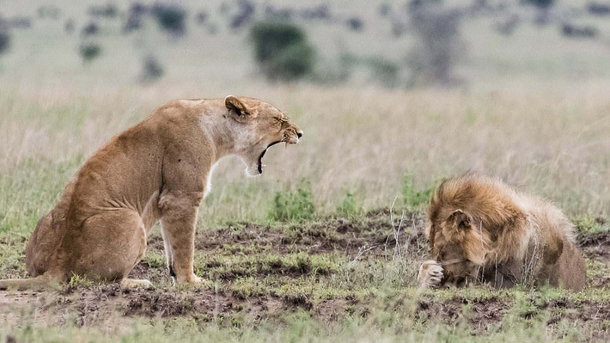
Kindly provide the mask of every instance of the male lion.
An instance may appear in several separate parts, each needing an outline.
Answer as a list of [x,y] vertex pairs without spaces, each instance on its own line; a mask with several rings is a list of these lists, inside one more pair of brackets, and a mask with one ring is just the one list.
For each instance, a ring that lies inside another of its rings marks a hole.
[[583,256],[574,241],[573,227],[560,210],[543,200],[519,193],[497,179],[470,173],[447,180],[440,185],[431,199],[428,212],[430,222],[425,233],[428,237],[431,256],[436,260],[425,261],[421,266],[418,278],[423,287],[438,287],[444,285],[463,286],[474,280],[487,282],[497,287],[510,287],[518,283],[533,284],[548,284],[578,290],[585,286],[585,265]]
[[257,175],[263,172],[262,158],[269,147],[277,143],[296,144],[303,133],[281,111],[269,104],[253,98],[229,96],[224,99],[198,100],[175,100],[159,108],[145,120],[115,137],[88,160],[68,185],[56,207],[40,220],[26,247],[26,261],[28,273],[34,278],[19,280],[0,280],[0,289],[41,287],[51,283],[64,282],[74,274],[101,281],[120,281],[122,287],[150,286],[149,280],[133,280],[126,277],[143,256],[147,245],[147,232],[160,219],[169,272],[177,283],[195,283],[201,280],[193,273],[193,260],[196,217],[200,202],[209,188],[210,171],[220,158],[233,154],[239,156],[246,165],[248,174]]

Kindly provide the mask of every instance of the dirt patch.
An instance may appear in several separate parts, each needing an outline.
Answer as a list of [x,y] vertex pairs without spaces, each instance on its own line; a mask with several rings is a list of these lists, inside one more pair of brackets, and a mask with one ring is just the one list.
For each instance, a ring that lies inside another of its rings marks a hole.
[[579,235],[578,240],[579,244],[583,249],[586,256],[590,258],[595,258],[603,261],[606,263],[610,263],[610,232],[600,232],[592,234]]
[[[273,227],[242,222],[231,224],[222,229],[199,232],[196,239],[196,248],[208,251],[224,247],[228,244],[250,246],[254,244],[271,247],[271,251],[277,253],[305,252],[309,254],[320,254],[332,252],[337,252],[352,256],[356,254],[363,247],[374,247],[370,253],[381,254],[385,250],[394,248],[397,242],[421,249],[425,247],[425,238],[423,234],[424,222],[422,218],[413,214],[404,217],[398,231],[398,223],[391,225],[389,213],[377,212],[356,220],[329,217],[312,223],[293,224],[283,227]],[[162,243],[153,242],[154,246],[162,247]]]
[[244,315],[247,322],[254,322],[266,319],[271,319],[298,310],[313,311],[313,305],[307,296],[288,296],[282,297],[267,295],[257,295],[245,298],[211,290],[195,289],[179,291],[156,289],[121,290],[118,285],[107,285],[103,286],[82,288],[77,291],[41,292],[0,292],[0,320],[13,325],[41,320],[58,326],[69,322],[78,326],[102,325],[111,317],[136,317],[157,318],[188,317],[200,322],[226,319],[239,312]]
[[443,302],[422,301],[418,302],[418,311],[416,316],[425,322],[431,318],[435,320],[441,319],[445,324],[456,325],[462,323],[467,323],[477,332],[485,331],[491,326],[500,322],[504,317],[511,305],[510,301],[494,298],[483,300],[469,300],[456,297],[447,301]]
[[[368,316],[371,308],[375,307],[376,300],[372,298],[358,300],[352,297],[328,299],[313,304],[307,296],[285,297],[266,295],[258,295],[245,298],[236,297],[218,291],[198,289],[178,291],[156,289],[152,290],[121,290],[116,284],[70,291],[52,292],[20,292],[0,294],[0,320],[14,324],[42,320],[59,325],[71,322],[79,326],[103,325],[116,316],[158,318],[187,317],[199,322],[234,320],[233,314],[241,314],[245,324],[271,319],[278,319],[287,314],[299,310],[307,311],[325,322],[339,321],[349,315]],[[450,325],[467,324],[476,332],[485,332],[500,322],[512,310],[512,299],[496,297],[482,300],[455,297],[448,300],[423,299],[416,302],[412,310],[409,302],[402,299],[394,302],[392,311],[406,311],[423,323],[440,321]],[[528,311],[513,313],[524,318],[530,318],[546,311],[550,314],[547,324],[553,326],[563,320],[582,323],[592,322],[599,323],[610,320],[610,305],[604,302],[563,300],[559,299],[528,307]]]

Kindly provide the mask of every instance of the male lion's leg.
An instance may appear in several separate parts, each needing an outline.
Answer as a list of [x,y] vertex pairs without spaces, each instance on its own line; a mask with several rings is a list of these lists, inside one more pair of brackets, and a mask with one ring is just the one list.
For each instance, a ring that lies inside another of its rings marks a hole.
[[83,275],[93,280],[103,280],[108,281],[125,279],[130,272],[145,254],[147,240],[145,228],[138,213],[132,210],[124,209],[117,209],[102,212],[89,218],[84,222],[79,237],[75,239],[74,253],[78,255],[72,270],[76,274]]
[[424,261],[420,267],[418,275],[418,280],[421,287],[428,288],[435,288],[441,285],[443,274],[443,267],[437,261],[433,260]]
[[193,263],[194,253],[195,226],[198,209],[198,204],[201,198],[201,194],[197,193],[181,193],[177,194],[164,194],[160,201],[162,213],[161,221],[163,228],[163,237],[165,241],[170,273],[173,271],[177,283],[196,283],[202,281],[194,273]]

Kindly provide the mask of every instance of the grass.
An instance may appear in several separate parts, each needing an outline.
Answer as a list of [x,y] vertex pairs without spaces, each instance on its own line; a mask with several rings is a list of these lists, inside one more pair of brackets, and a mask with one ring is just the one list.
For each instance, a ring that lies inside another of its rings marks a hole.
[[[589,283],[582,292],[572,292],[546,287],[497,290],[484,286],[463,289],[419,290],[415,281],[418,265],[426,253],[422,214],[405,209],[404,229],[395,237],[389,209],[353,215],[349,219],[323,216],[307,221],[260,224],[244,222],[226,224],[218,228],[197,232],[195,257],[196,273],[206,280],[200,287],[172,286],[165,266],[161,236],[154,229],[146,255],[131,277],[151,279],[156,289],[123,292],[115,285],[100,284],[75,276],[64,287],[54,291],[40,293],[24,292],[0,295],[2,301],[0,335],[9,335],[20,341],[163,341],[175,339],[195,342],[212,340],[221,342],[262,341],[280,342],[329,341],[422,341],[539,341],[602,341],[609,336],[608,307],[608,264],[594,253],[600,246],[594,243],[585,245]],[[23,277],[23,250],[8,249],[0,256],[4,261],[13,260],[16,264],[5,264],[0,276]],[[585,238],[600,234],[581,231],[580,237]]]

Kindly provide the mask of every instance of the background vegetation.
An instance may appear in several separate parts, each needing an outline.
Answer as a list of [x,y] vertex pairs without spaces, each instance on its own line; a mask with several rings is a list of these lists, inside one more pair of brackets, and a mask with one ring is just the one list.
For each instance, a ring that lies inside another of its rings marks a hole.
[[[84,160],[114,135],[144,118],[156,107],[173,98],[223,97],[233,93],[263,98],[281,108],[306,132],[300,145],[272,149],[265,155],[266,173],[257,179],[245,178],[241,161],[228,157],[214,170],[212,191],[200,209],[196,271],[208,281],[201,290],[173,290],[166,275],[158,230],[154,228],[146,258],[136,271],[159,286],[153,293],[122,294],[117,289],[76,280],[65,290],[33,294],[0,294],[0,341],[10,336],[22,341],[55,340],[157,340],[298,341],[312,336],[319,340],[472,341],[477,334],[481,340],[516,341],[575,340],[606,341],[608,337],[608,218],[610,207],[610,20],[610,3],[602,1],[361,1],[253,1],[245,0],[108,2],[104,1],[0,2],[0,273],[0,277],[24,277],[24,243],[40,217],[51,208],[67,182]],[[425,256],[425,240],[421,237],[426,199],[440,179],[469,170],[497,175],[520,189],[551,199],[577,223],[588,260],[590,286],[579,294],[550,290],[493,291],[484,287],[456,292],[418,292],[413,285],[418,261]],[[270,49],[262,43],[280,41]]]

